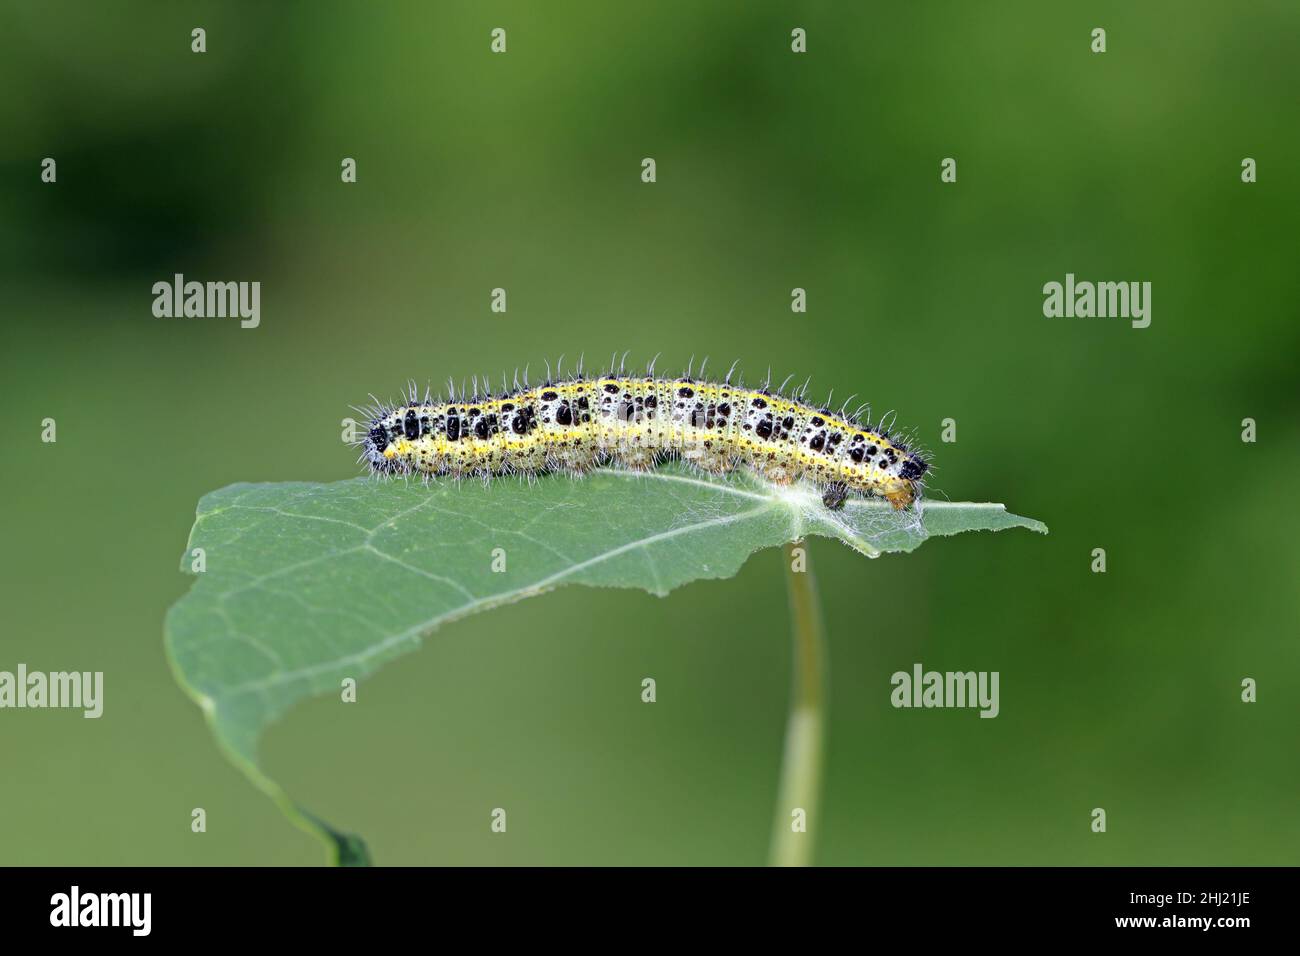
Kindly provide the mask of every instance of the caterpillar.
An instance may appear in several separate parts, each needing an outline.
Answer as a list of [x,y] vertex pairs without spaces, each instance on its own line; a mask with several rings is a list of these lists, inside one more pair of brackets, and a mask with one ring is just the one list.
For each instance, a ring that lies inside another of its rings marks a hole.
[[862,422],[845,406],[836,412],[804,402],[807,385],[793,393],[731,383],[735,368],[720,382],[690,375],[656,378],[652,362],[643,376],[630,376],[611,364],[611,372],[588,378],[579,372],[534,386],[526,384],[496,393],[456,393],[453,387],[446,401],[416,393],[413,385],[404,405],[376,404],[360,411],[369,419],[360,457],[374,473],[461,477],[562,472],[577,476],[608,463],[631,469],[650,469],[666,458],[681,458],[703,473],[723,474],[743,465],[778,485],[806,479],[818,484],[826,508],[840,508],[849,495],[882,497],[899,510],[918,500],[929,462],[880,426]]

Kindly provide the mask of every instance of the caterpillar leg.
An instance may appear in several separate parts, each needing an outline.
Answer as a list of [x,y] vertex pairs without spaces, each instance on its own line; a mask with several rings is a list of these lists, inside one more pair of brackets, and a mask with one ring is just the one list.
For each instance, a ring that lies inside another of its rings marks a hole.
[[611,452],[610,457],[613,463],[617,466],[631,470],[641,471],[653,469],[659,463],[659,456],[656,450],[642,446],[633,445],[620,448]]
[[910,484],[898,489],[884,492],[883,496],[890,504],[894,510],[902,510],[911,504],[915,499],[915,494]]
[[596,449],[576,441],[571,444],[560,444],[551,448],[548,457],[548,466],[555,470],[562,470],[575,475],[585,474],[600,464],[600,456]]
[[695,468],[702,472],[712,475],[724,475],[734,470],[736,463],[730,455],[714,450],[701,448],[701,449],[684,453],[682,457]]
[[772,455],[766,455],[756,460],[749,462],[751,468],[761,477],[768,481],[778,485],[790,485],[801,476],[784,462]]
[[824,489],[822,499],[824,505],[831,510],[836,510],[842,508],[847,497],[848,493],[848,487],[843,483],[836,482],[827,485]]

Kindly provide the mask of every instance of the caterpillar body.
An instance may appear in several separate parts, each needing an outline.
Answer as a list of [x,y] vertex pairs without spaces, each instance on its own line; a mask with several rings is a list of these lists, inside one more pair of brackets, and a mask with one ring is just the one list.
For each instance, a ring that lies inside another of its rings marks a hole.
[[499,393],[453,396],[446,401],[413,395],[402,405],[377,405],[367,410],[368,431],[360,443],[363,459],[375,473],[462,477],[561,472],[579,475],[605,464],[647,470],[666,458],[681,458],[703,473],[722,474],[746,466],[772,482],[784,484],[807,478],[820,486],[825,506],[838,509],[850,494],[880,496],[900,510],[918,499],[929,462],[880,427],[861,422],[844,408],[837,412],[807,404],[801,396],[720,381],[654,376],[652,367],[644,377],[616,372],[589,378],[578,375]]

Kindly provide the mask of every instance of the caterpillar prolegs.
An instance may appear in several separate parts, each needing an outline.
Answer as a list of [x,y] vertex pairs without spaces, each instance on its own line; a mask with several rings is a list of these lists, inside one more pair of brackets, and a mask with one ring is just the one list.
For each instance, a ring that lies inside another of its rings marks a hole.
[[802,396],[721,381],[684,377],[629,376],[619,372],[588,378],[579,375],[493,394],[453,395],[446,401],[412,395],[404,405],[370,407],[362,457],[375,473],[462,477],[563,472],[578,475],[605,464],[645,470],[668,458],[681,458],[704,473],[722,474],[746,466],[770,481],[784,484],[807,478],[820,486],[826,507],[839,508],[849,494],[882,496],[897,510],[918,499],[929,463],[882,428],[861,422],[844,407],[837,412],[807,404]]

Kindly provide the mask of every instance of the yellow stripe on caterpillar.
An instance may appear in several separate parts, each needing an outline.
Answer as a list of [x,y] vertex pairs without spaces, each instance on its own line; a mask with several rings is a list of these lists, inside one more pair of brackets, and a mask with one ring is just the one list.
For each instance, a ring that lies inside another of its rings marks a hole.
[[897,510],[918,499],[929,463],[881,428],[859,423],[852,415],[812,407],[799,398],[727,382],[612,374],[589,379],[578,377],[499,394],[438,400],[413,398],[404,405],[372,408],[362,456],[374,472],[470,477],[561,472],[580,474],[607,463],[644,470],[667,458],[681,458],[705,473],[720,474],[745,466],[776,484],[808,479],[820,484],[827,507],[839,507],[850,492],[885,497]]

